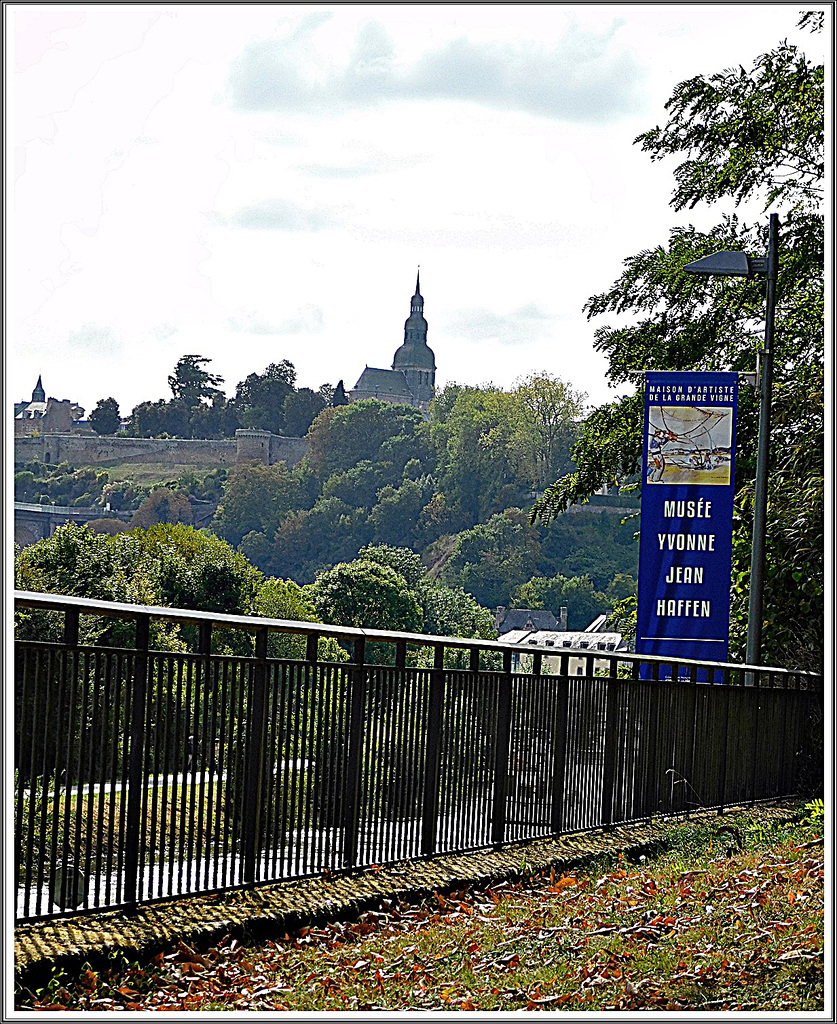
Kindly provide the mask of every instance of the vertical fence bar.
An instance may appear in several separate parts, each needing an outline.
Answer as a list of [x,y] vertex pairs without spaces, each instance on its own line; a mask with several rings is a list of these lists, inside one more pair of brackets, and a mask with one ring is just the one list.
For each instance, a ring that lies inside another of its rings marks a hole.
[[697,736],[697,666],[691,665],[689,669],[689,679],[687,691],[687,703],[686,722],[691,735],[687,738],[688,760],[688,781],[684,785],[684,796],[687,800],[686,809],[686,816],[689,817],[689,810],[688,793],[691,788],[692,799],[698,801],[699,805],[703,806],[702,794],[698,793],[696,785],[697,780],[695,774],[695,759]]
[[63,643],[65,647],[74,647],[78,646],[79,638],[79,609],[76,607],[66,608],[64,615],[64,620]]
[[651,737],[650,754],[649,758],[651,767],[649,773],[647,793],[648,797],[649,819],[660,812],[660,785],[662,774],[660,752],[660,727],[662,696],[659,677],[660,666],[658,661],[652,664],[652,678],[648,686],[651,697],[650,725]]
[[753,673],[753,698],[754,704],[753,717],[752,773],[750,782],[751,794],[750,804],[754,804],[757,798],[758,784],[759,750],[759,707],[762,695],[762,673],[760,669]]
[[730,701],[731,672],[725,671],[719,699],[722,703],[723,727],[723,737],[721,747],[719,787],[719,815],[724,813],[726,794],[727,762],[728,757],[729,735]]
[[348,868],[354,867],[357,855],[360,808],[360,777],[364,734],[365,686],[365,638],[357,638],[354,643],[354,666],[351,672],[350,701],[349,747],[344,785],[344,820],[343,867]]
[[554,740],[552,792],[550,823],[551,833],[556,836],[561,833],[563,826],[565,777],[566,773],[568,699],[569,693],[568,664],[568,655],[562,653],[559,658],[559,675],[557,681],[556,714]]
[[444,647],[437,643],[434,647],[434,666],[431,674],[428,716],[422,814],[421,852],[423,856],[430,856],[436,851],[436,835],[438,824],[439,798],[439,776],[441,745],[442,715],[444,696]]
[[135,656],[131,698],[131,711],[129,728],[128,797],[124,837],[125,849],[122,901],[127,904],[134,904],[137,899],[140,844],[143,828],[140,821],[143,790],[143,768],[145,705],[147,684],[150,619],[149,615],[141,615],[136,620]]
[[613,821],[613,801],[618,749],[619,733],[617,717],[618,711],[618,688],[620,684],[617,680],[607,678],[605,682],[606,700],[603,732],[604,746],[604,757],[600,819],[602,826],[609,827]]
[[256,862],[260,839],[263,767],[264,763],[265,719],[265,698],[267,679],[267,653],[268,631],[266,627],[257,629],[255,656],[257,660],[254,666],[247,713],[248,725],[246,739],[247,746],[245,757],[246,770],[244,791],[243,880],[246,884],[255,882],[257,873]]
[[[216,783],[214,766],[215,706],[210,657],[211,653],[212,621],[201,623],[199,627],[198,652],[202,657],[200,674],[202,718],[201,733],[201,775],[198,822],[199,861],[204,860],[204,886],[207,886],[212,847],[214,843],[214,827],[216,819],[212,809]],[[200,877],[196,865],[196,883]],[[207,779],[209,784],[208,793],[206,786]]]
[[503,653],[503,670],[499,680],[495,747],[494,784],[492,811],[491,842],[496,847],[500,846],[505,839],[506,798],[509,763],[511,712],[512,694],[512,652],[506,649]]

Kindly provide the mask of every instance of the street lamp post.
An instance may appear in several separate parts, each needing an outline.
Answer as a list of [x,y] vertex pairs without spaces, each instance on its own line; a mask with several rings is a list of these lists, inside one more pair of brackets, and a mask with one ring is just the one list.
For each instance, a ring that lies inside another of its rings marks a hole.
[[778,274],[778,214],[770,214],[768,257],[748,257],[745,253],[721,251],[685,265],[684,272],[707,276],[763,276],[767,286],[764,345],[761,367],[759,424],[748,618],[746,662],[750,665],[760,665],[763,605],[767,491],[771,406],[774,328],[777,278]]

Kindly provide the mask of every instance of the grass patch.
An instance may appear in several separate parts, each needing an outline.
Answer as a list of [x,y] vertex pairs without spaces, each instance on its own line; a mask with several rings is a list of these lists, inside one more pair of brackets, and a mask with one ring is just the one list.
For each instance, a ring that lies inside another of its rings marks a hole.
[[[116,853],[127,810],[128,794],[123,790],[52,795],[46,796],[46,818],[48,830],[40,850],[40,828],[43,818],[43,797],[39,794],[30,807],[31,797],[23,799],[22,818],[23,847],[29,849],[29,819],[33,816],[32,859],[36,863],[40,855],[49,861],[53,842],[61,856],[66,846],[80,860],[88,846],[92,860]],[[139,821],[144,837],[145,860],[149,858],[149,850],[160,851],[177,836],[190,835],[200,844],[212,842],[229,817],[226,807],[226,783],[212,777],[203,781],[187,776],[178,783],[170,781],[147,786],[144,815]]]
[[161,486],[185,476],[197,475],[208,472],[215,467],[198,465],[194,462],[162,464],[159,460],[155,462],[102,462],[96,464],[96,468],[107,470],[109,482],[127,481],[147,487]]
[[548,871],[477,889],[437,895],[425,903],[384,902],[358,919],[327,921],[263,940],[228,937],[200,951],[182,942],[142,963],[115,962],[97,972],[87,966],[71,975],[58,973],[39,991],[17,990],[20,1008],[315,1011],[334,1010],[710,1010],[815,1011],[823,1009],[823,821],[810,807],[797,821],[765,824],[756,814],[670,828],[662,852],[590,862],[571,872]]

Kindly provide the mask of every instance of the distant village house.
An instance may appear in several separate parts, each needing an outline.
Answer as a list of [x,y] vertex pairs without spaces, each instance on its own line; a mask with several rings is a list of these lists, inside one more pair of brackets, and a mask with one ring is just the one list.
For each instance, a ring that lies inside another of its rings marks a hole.
[[69,433],[83,420],[85,409],[67,399],[59,400],[51,397],[47,399],[40,374],[29,402],[24,401],[15,404],[15,436],[26,436],[34,434],[55,433]]

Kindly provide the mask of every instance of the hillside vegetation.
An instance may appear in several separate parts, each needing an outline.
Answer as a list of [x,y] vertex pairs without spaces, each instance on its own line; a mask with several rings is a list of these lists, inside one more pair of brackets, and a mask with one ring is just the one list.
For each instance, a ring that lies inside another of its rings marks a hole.
[[[583,397],[549,374],[521,379],[512,389],[450,385],[437,396],[427,417],[414,408],[371,400],[320,409],[307,432],[307,454],[296,467],[243,463],[226,470],[177,472],[152,466],[93,468],[31,462],[15,476],[17,500],[102,507],[102,518],[92,530],[110,533],[168,523],[201,526],[221,537],[263,575],[306,585],[339,566],[351,564],[358,575],[371,550],[402,552],[386,564],[414,588],[420,573],[428,582],[420,601],[420,627],[432,632],[470,630],[462,635],[489,636],[492,617],[485,611],[500,605],[569,610],[569,628],[583,628],[596,616],[636,593],[635,523],[625,519],[638,506],[634,498],[616,495],[598,496],[546,527],[529,525],[527,508],[549,479],[571,467],[570,449],[577,435]],[[387,618],[382,607],[364,625],[380,626]],[[120,524],[107,520],[116,512],[133,514]],[[457,615],[441,612],[441,606],[460,607]],[[416,626],[408,614],[402,628]],[[437,588],[430,600],[429,581]]]

